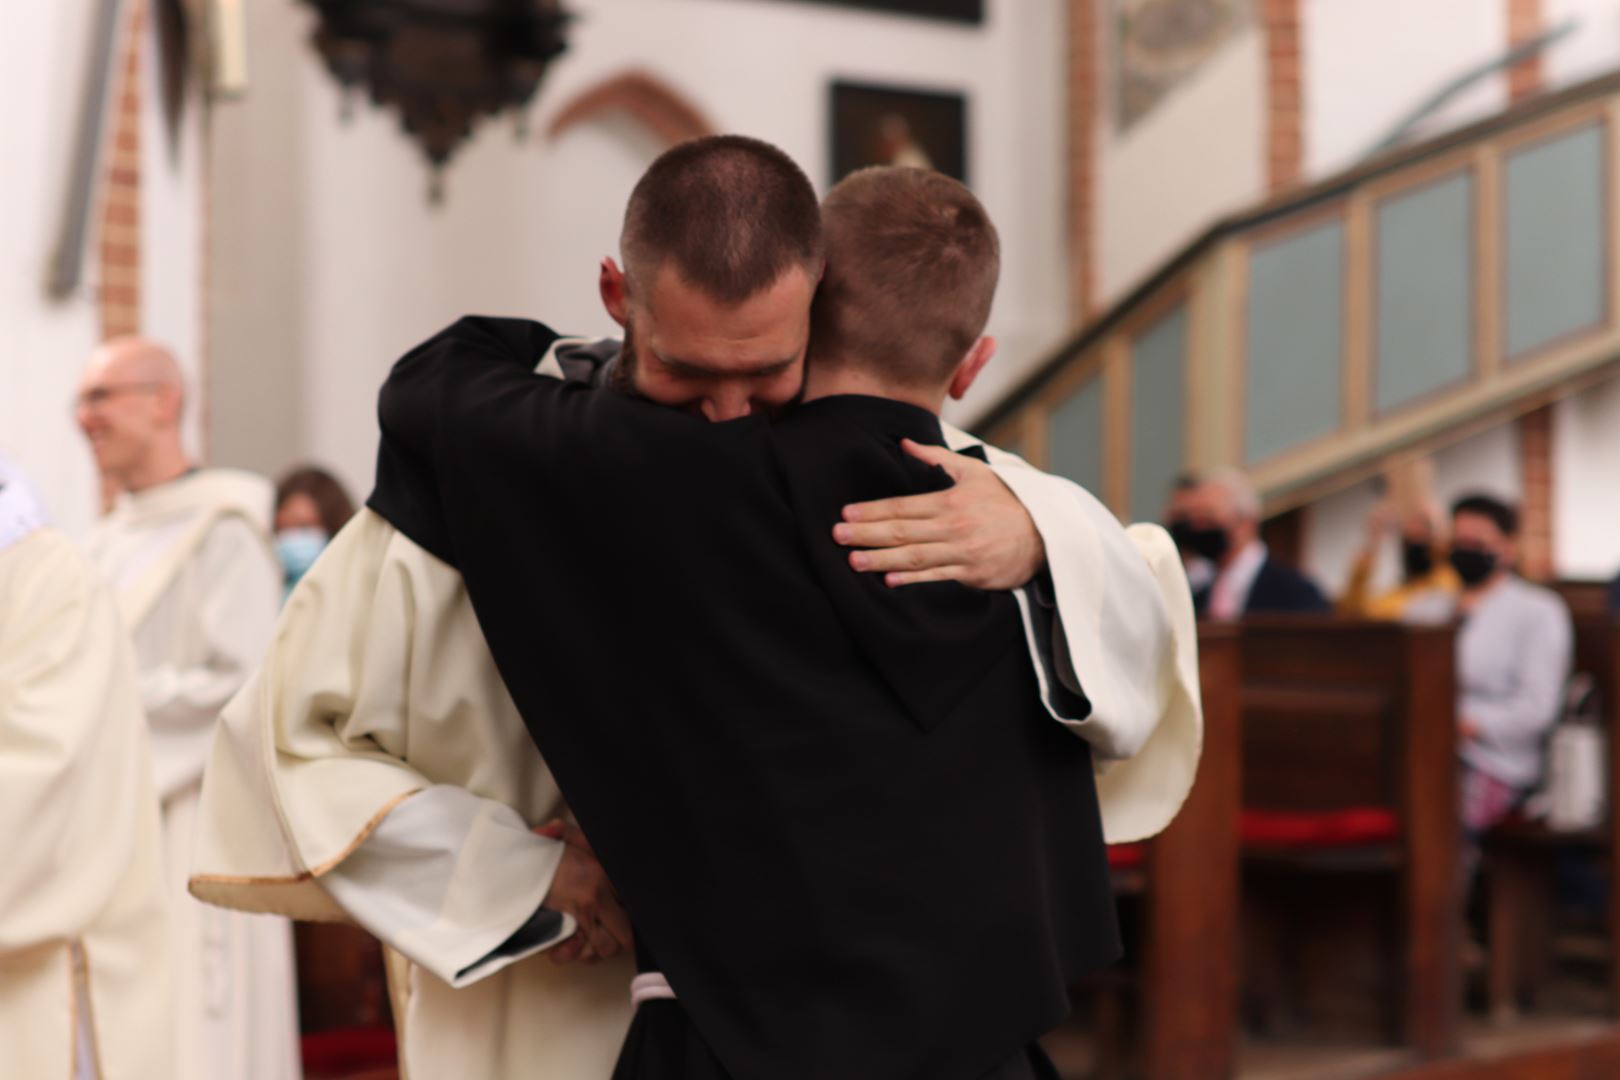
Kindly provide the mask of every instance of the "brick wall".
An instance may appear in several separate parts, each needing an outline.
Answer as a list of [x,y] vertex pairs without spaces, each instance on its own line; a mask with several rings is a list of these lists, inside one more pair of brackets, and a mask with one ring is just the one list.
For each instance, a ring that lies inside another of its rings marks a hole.
[[1261,13],[1267,47],[1266,74],[1268,111],[1266,144],[1268,189],[1274,194],[1299,184],[1303,173],[1304,148],[1300,18],[1300,0],[1262,0]]
[[1100,90],[1101,45],[1099,36],[1102,0],[1068,0],[1069,55],[1068,64],[1069,203],[1070,301],[1071,321],[1081,325],[1097,313],[1096,235],[1097,133],[1101,107]]
[[1553,444],[1555,407],[1549,404],[1520,419],[1523,493],[1521,511],[1520,561],[1522,574],[1533,580],[1545,580],[1554,576],[1553,484],[1554,468]]
[[141,49],[146,21],[144,0],[135,0],[128,4],[116,72],[111,89],[111,103],[101,182],[100,227],[96,274],[98,283],[101,332],[103,339],[140,332],[141,278]]
[[[1517,45],[1535,38],[1545,30],[1540,0],[1505,0],[1507,7],[1507,19],[1509,46]],[[1514,103],[1536,93],[1541,89],[1543,77],[1541,54],[1537,54],[1510,67],[1507,73],[1510,98]]]
[[[1546,406],[1520,419],[1521,473],[1523,489],[1522,507],[1521,568],[1526,577],[1541,580],[1548,579],[1555,575],[1553,491],[1555,462],[1553,456],[1555,414],[1553,406]],[[1534,38],[1543,31],[1541,0],[1504,0],[1507,6],[1508,45],[1512,46]],[[1516,102],[1540,91],[1543,75],[1540,57],[1536,56],[1509,67],[1507,74],[1510,99]]]

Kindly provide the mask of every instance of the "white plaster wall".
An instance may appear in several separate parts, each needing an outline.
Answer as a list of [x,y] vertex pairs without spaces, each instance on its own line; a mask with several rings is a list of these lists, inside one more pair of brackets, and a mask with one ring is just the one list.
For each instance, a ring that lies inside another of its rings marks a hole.
[[[835,77],[966,91],[970,97],[970,180],[1002,229],[1003,283],[991,327],[1004,346],[973,403],[980,407],[1056,341],[1065,326],[1063,7],[1055,0],[991,0],[987,25],[976,29],[808,4],[694,0],[578,0],[569,52],[548,75],[524,143],[504,124],[482,128],[451,164],[444,206],[426,205],[427,172],[393,116],[361,104],[350,124],[339,122],[340,95],[305,42],[312,15],[302,4],[266,4],[254,16],[253,69],[291,72],[255,85],[251,100],[219,111],[214,200],[216,221],[268,214],[246,230],[261,241],[216,251],[226,292],[213,304],[214,356],[219,393],[213,427],[221,456],[270,471],[306,457],[333,466],[357,492],[368,488],[375,445],[374,396],[389,363],[409,346],[465,311],[531,315],[579,333],[611,330],[594,292],[597,260],[614,251],[624,200],[658,147],[619,124],[590,125],[549,144],[540,135],[557,109],[584,88],[630,67],[648,68],[686,93],[720,128],[769,138],[799,160],[819,186],[828,182],[827,86]],[[241,395],[222,384],[271,378],[297,386],[293,395]],[[251,187],[229,181],[263,170],[284,186],[276,197],[254,203]],[[276,313],[246,298],[286,296]]]
[[1558,404],[1554,419],[1553,511],[1556,572],[1561,576],[1578,579],[1610,579],[1620,572],[1620,380],[1613,380]]
[[[1408,113],[1445,84],[1474,65],[1499,56],[1507,49],[1505,2],[1495,0],[1304,0],[1301,9],[1302,54],[1306,175],[1314,179],[1353,164]],[[1497,111],[1507,104],[1506,79],[1498,75],[1482,82],[1448,106],[1420,130],[1423,137]]]
[[1100,300],[1105,306],[1121,297],[1219,217],[1265,197],[1266,189],[1265,35],[1252,28],[1228,44],[1129,131],[1118,133],[1112,121],[1115,108],[1107,104],[1098,134],[1097,254]]
[[[1523,490],[1518,424],[1508,422],[1438,451],[1434,457],[1434,497],[1443,510],[1465,494],[1485,493],[1514,503],[1521,499]],[[1365,542],[1367,517],[1380,501],[1377,481],[1367,481],[1311,505],[1306,511],[1304,558],[1306,568],[1330,596],[1340,596],[1348,579],[1351,564]],[[1397,552],[1393,544],[1386,544],[1375,569],[1374,589],[1394,585],[1398,575]]]
[[91,522],[96,490],[93,468],[68,409],[82,360],[96,341],[98,318],[91,281],[86,281],[77,294],[62,302],[47,300],[44,285],[62,211],[62,191],[68,175],[89,43],[92,4],[87,0],[62,0],[46,4],[0,4],[0,94],[11,104],[0,112],[0,142],[8,159],[0,172],[0,450],[20,461],[34,479],[59,524],[77,534]]
[[1543,76],[1548,85],[1555,88],[1608,72],[1620,65],[1620,0],[1542,0],[1543,18],[1549,29],[1573,20],[1576,25],[1571,34],[1548,48],[1543,59]]
[[[1558,403],[1554,419],[1553,512],[1556,573],[1565,578],[1608,580],[1620,571],[1620,381],[1613,381]],[[1573,18],[1577,26],[1571,35],[1548,50],[1544,60],[1544,76],[1551,87],[1567,85],[1620,68],[1620,0],[1544,0],[1544,17],[1551,26]]]
[[185,441],[192,454],[202,460],[201,430],[207,391],[203,349],[204,218],[203,193],[205,156],[203,152],[204,102],[194,80],[189,82],[177,129],[172,131],[160,105],[160,56],[157,37],[149,18],[143,44],[143,109],[141,128],[142,289],[140,318],[142,334],[166,345],[174,353],[186,376],[189,402],[184,422]]
[[[48,300],[43,286],[60,225],[89,57],[94,4],[89,0],[60,0],[51,4],[0,4],[0,95],[16,105],[0,114],[0,140],[8,159],[0,174],[0,450],[18,459],[32,476],[59,525],[80,535],[93,523],[99,493],[93,465],[69,411],[80,369],[99,337],[94,229],[86,244],[84,277],[77,293],[63,301]],[[197,169],[200,114],[193,107],[176,156],[170,157],[156,107],[156,60],[149,35],[146,50],[142,152],[144,278],[142,320],[149,331],[175,345],[189,370],[195,372],[200,320],[200,192]]]
[[[1303,556],[1304,568],[1329,597],[1335,598],[1343,593],[1352,561],[1363,545],[1366,532],[1366,519],[1379,502],[1380,497],[1376,481],[1367,481],[1309,505],[1305,511]],[[1382,582],[1392,577],[1394,552],[1385,552],[1380,561],[1374,580]]]

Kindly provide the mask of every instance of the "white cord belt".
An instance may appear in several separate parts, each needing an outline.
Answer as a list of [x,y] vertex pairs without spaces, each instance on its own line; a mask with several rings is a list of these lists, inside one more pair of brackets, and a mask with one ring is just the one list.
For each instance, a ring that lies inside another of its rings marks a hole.
[[664,975],[658,972],[649,972],[637,975],[632,981],[630,988],[632,1005],[638,1006],[647,1001],[665,999],[674,999],[676,995]]

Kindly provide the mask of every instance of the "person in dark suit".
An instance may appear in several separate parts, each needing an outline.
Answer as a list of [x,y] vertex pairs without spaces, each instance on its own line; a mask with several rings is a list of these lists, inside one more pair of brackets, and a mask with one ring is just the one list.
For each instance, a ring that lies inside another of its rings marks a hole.
[[1195,580],[1194,603],[1200,617],[1227,621],[1258,613],[1314,613],[1331,611],[1331,605],[1317,585],[1298,571],[1273,559],[1259,537],[1260,501],[1247,477],[1235,469],[1223,469],[1178,485],[1167,525],[1189,567],[1215,567],[1213,580],[1201,585]]

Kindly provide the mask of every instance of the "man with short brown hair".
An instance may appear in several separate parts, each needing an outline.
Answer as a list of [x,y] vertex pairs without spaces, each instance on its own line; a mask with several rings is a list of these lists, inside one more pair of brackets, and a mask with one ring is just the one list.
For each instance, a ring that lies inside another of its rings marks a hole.
[[[880,365],[869,373],[889,389],[912,388],[925,393],[935,391],[975,348],[994,350],[992,340],[979,337],[988,321],[1000,270],[999,238],[982,205],[965,187],[938,172],[872,166],[846,177],[825,198],[822,209],[828,249],[838,254],[829,264],[812,315],[812,346],[818,374],[862,362]],[[971,369],[976,375],[989,353]]]
[[610,257],[603,260],[598,287],[607,312],[624,330],[624,340],[607,372],[607,386],[719,421],[786,404],[798,394],[809,330],[807,313],[824,268],[821,222],[815,195],[799,167],[775,146],[742,136],[720,136],[683,143],[657,159],[632,190],[621,235],[622,271]]

